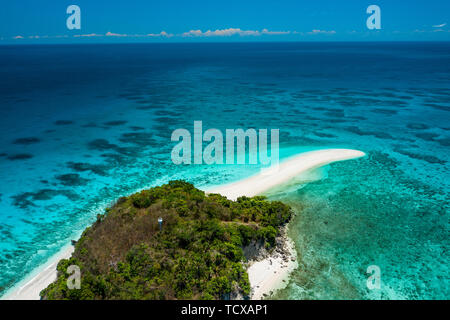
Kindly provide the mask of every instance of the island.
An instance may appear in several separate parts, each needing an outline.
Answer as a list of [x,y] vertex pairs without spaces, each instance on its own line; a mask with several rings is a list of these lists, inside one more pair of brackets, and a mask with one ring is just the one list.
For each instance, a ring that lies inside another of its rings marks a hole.
[[[57,266],[57,279],[40,293],[41,299],[136,299],[245,299],[250,297],[251,289],[246,268],[249,261],[258,258],[259,254],[273,251],[279,242],[277,238],[294,213],[289,206],[279,201],[268,201],[264,196],[240,197],[234,201],[215,193],[205,193],[188,182],[177,180],[164,185],[141,191],[130,196],[119,198],[116,203],[103,214],[97,216],[96,222],[85,230],[75,245],[74,251],[70,258],[60,260]],[[70,276],[69,266],[77,266],[81,272],[80,288],[69,289],[67,282]]]

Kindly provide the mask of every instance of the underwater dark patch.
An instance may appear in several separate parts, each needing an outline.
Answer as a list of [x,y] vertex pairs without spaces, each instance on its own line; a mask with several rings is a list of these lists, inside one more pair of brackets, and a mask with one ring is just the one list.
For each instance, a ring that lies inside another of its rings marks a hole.
[[64,174],[56,176],[55,178],[60,181],[61,184],[65,186],[82,186],[87,184],[90,180],[88,179],[83,178],[78,174],[74,173],[70,173],[68,174]]
[[159,117],[155,118],[155,121],[166,124],[175,124],[179,123],[179,118],[162,117]]
[[400,148],[398,148],[394,150],[399,153],[407,156],[411,158],[425,161],[431,164],[437,164],[444,165],[448,162],[434,156],[429,155],[421,154],[414,153]]
[[74,123],[73,121],[69,120],[57,120],[59,121],[55,121],[54,124],[60,126],[66,125],[70,125]]
[[135,126],[128,127],[132,130],[137,131],[145,130],[145,129],[144,127],[136,126]]
[[431,107],[437,110],[446,111],[450,111],[450,107],[448,106],[439,105],[432,103],[427,103],[423,105]]
[[328,117],[336,118],[340,118],[345,117],[345,113],[342,111],[327,111],[329,112],[325,112],[324,115]]
[[335,135],[321,132],[314,132],[313,134],[319,137],[326,138],[333,138],[337,137]]
[[367,118],[362,116],[350,116],[346,118],[357,120],[363,120],[361,121],[367,120]]
[[393,115],[398,113],[398,111],[394,110],[379,108],[375,108],[377,109],[371,109],[370,111],[374,113],[389,115]]
[[112,168],[105,165],[98,164],[94,164],[78,162],[67,162],[66,165],[71,169],[77,172],[84,172],[88,171],[101,176],[107,176],[107,172]]
[[111,121],[103,123],[104,125],[109,126],[118,126],[123,125],[127,123],[127,121],[123,120],[118,120],[114,121]]
[[12,143],[15,144],[24,145],[28,145],[38,143],[40,142],[40,139],[35,137],[27,137],[25,138],[19,138],[13,141]]
[[107,159],[107,161],[108,161],[117,165],[118,164],[123,164],[128,162],[126,161],[130,158],[121,154],[111,153],[104,153],[106,154],[101,154],[101,157]]
[[391,134],[385,132],[367,131],[362,130],[355,126],[351,126],[344,128],[347,131],[363,136],[374,136],[381,139],[394,139],[394,137],[390,135]]
[[136,92],[132,92],[130,93],[123,93],[116,95],[119,97],[124,98],[128,98],[141,99],[142,97],[141,95],[134,93]]
[[138,110],[144,110],[159,109],[160,107],[161,106],[152,105],[148,105],[146,106],[139,106],[135,108]]
[[154,112],[155,115],[160,116],[171,116],[175,117],[179,116],[179,113],[171,111],[165,110],[158,110]]
[[94,128],[99,126],[97,124],[93,122],[90,122],[81,126],[84,128]]
[[162,137],[166,138],[171,136],[171,131],[172,131],[170,126],[162,125],[163,124],[158,124],[153,126],[154,132],[158,132],[158,135]]
[[42,189],[35,192],[27,192],[16,195],[11,197],[13,200],[13,205],[22,209],[25,209],[31,206],[36,206],[35,201],[45,201],[50,200],[57,196],[64,196],[68,199],[72,201],[79,199],[79,196],[75,193],[69,190]]
[[422,130],[429,129],[429,126],[425,124],[419,123],[408,123],[407,126],[407,128],[415,130]]
[[428,141],[434,141],[434,137],[435,138],[439,136],[439,134],[427,132],[422,132],[424,133],[419,133],[415,134],[415,136],[421,139]]
[[444,138],[442,139],[438,139],[434,140],[434,141],[439,143],[440,145],[448,147],[446,146],[450,146],[450,138]]
[[[88,148],[91,150],[101,151],[105,151],[112,150],[124,155],[134,155],[140,152],[139,148],[133,147],[121,147],[115,144],[111,144],[105,139],[96,139],[88,143]],[[147,138],[148,134],[142,133],[133,132],[131,133],[126,133],[122,135],[120,141],[134,144],[140,146],[144,146],[150,143],[152,141]]]
[[87,145],[90,150],[99,150],[97,151],[114,150],[118,148],[119,147],[115,144],[113,144],[109,143],[106,139],[96,139],[91,141],[90,140]]
[[14,161],[21,160],[25,160],[33,158],[33,155],[31,154],[13,154],[15,155],[10,155],[6,158],[9,160]]
[[134,132],[131,132],[127,133],[123,133],[119,139],[121,142],[128,143],[140,146],[146,146],[151,145],[155,143],[155,140],[153,139],[151,134],[145,133]]

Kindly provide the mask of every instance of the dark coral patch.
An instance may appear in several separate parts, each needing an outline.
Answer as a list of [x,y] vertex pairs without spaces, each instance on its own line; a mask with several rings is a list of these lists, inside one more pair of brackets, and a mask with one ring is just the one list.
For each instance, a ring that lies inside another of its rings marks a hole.
[[[104,151],[108,151],[112,150],[124,155],[133,155],[139,152],[139,149],[135,147],[121,147],[115,144],[110,143],[104,139],[96,139],[88,143],[88,148],[91,150]],[[149,143],[148,139],[145,138],[147,134],[137,133],[127,133],[122,136],[121,141],[124,142],[132,143],[136,145],[143,146]]]
[[84,128],[94,128],[99,126],[97,124],[93,122],[90,122],[81,126]]
[[7,157],[7,159],[12,160],[10,161],[25,160],[33,158],[33,155],[29,154],[15,154]]
[[315,135],[322,138],[333,138],[337,137],[335,135],[321,132],[314,132],[314,136]]
[[145,130],[145,129],[144,127],[136,126],[133,126],[129,127],[129,128],[134,131],[138,131]]
[[450,106],[440,105],[433,103],[427,103],[423,105],[431,107],[437,110],[446,111],[450,111]]
[[424,140],[429,141],[434,141],[435,138],[439,136],[439,134],[427,132],[422,132],[424,133],[417,133],[416,136],[417,137]]
[[87,183],[91,180],[82,178],[79,174],[73,173],[68,173],[70,174],[65,174],[56,176],[56,179],[59,180],[62,185],[67,186],[82,186],[87,184]]
[[24,138],[19,138],[13,141],[13,144],[28,145],[37,143],[41,142],[39,141],[41,140],[35,137],[28,137]]
[[69,120],[57,120],[59,121],[55,121],[54,124],[60,126],[66,125],[70,125],[74,123],[73,121]]
[[450,147],[450,138],[444,138],[442,139],[436,139],[435,141],[439,143],[440,145],[448,147],[449,145]]
[[151,134],[146,133],[130,132],[131,133],[126,133],[122,134],[121,138],[119,139],[121,142],[133,144],[140,146],[146,146],[151,145],[155,143],[155,140],[152,138]]
[[380,114],[391,115],[397,114],[397,111],[395,110],[380,108],[375,108],[377,109],[372,109],[371,112]]
[[77,172],[91,172],[98,175],[103,176],[107,176],[107,173],[110,168],[109,166],[98,164],[94,164],[78,162],[68,162],[67,165],[69,168]]
[[355,126],[348,126],[350,127],[346,127],[345,130],[363,136],[374,136],[381,139],[394,139],[394,137],[390,135],[391,134],[385,132],[371,131],[366,131],[362,130]]
[[114,150],[118,148],[118,146],[114,144],[109,143],[106,139],[97,139],[90,141],[88,144],[88,148],[92,150],[97,150],[101,151],[110,150]]
[[124,154],[110,153],[104,153],[106,154],[101,154],[101,157],[107,159],[110,163],[119,164],[126,164],[129,157],[122,155]]
[[431,164],[439,164],[444,165],[448,162],[434,156],[429,155],[421,154],[414,153],[406,150],[400,149],[396,149],[397,152],[407,156],[411,158],[425,161]]
[[11,197],[13,200],[13,205],[14,205],[20,208],[25,209],[31,206],[36,206],[33,201],[43,201],[50,200],[57,196],[64,196],[70,200],[74,201],[80,198],[76,193],[69,190],[42,189],[35,192],[27,192],[16,195]]
[[179,116],[179,113],[171,111],[165,110],[158,110],[157,112],[156,110],[154,114],[158,116],[175,116],[173,117]]
[[135,108],[138,110],[146,110],[159,109],[160,107],[161,106],[153,105],[147,105],[145,106],[139,106]]
[[348,117],[349,119],[362,120],[362,121],[367,120],[367,118],[362,116],[352,116]]
[[127,121],[123,120],[115,120],[117,121],[113,121],[105,122],[104,125],[109,126],[119,126],[123,125],[127,123]]
[[429,128],[429,126],[425,124],[419,123],[408,123],[407,126],[407,128],[415,130],[424,130]]
[[178,123],[179,119],[174,117],[175,118],[167,117],[159,117],[155,118],[155,121],[157,121],[161,123],[168,124],[174,124]]

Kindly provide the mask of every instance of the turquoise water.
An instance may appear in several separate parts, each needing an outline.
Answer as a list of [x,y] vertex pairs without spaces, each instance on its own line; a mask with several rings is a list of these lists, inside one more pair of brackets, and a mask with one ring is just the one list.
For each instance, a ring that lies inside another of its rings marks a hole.
[[[449,199],[450,179],[448,167],[450,136],[449,116],[450,44],[446,43],[233,43],[215,44],[25,46],[0,46],[0,180],[0,293],[11,288],[65,245],[94,220],[97,213],[121,196],[174,179],[185,179],[202,188],[237,180],[257,172],[260,167],[248,165],[173,165],[170,158],[172,131],[177,128],[193,129],[193,120],[203,120],[203,128],[280,128],[281,157],[285,158],[299,151],[336,147],[360,149],[367,154],[365,158],[337,163],[304,178],[310,182],[272,196],[290,202],[298,211],[290,231],[298,246],[300,266],[294,273],[288,287],[276,296],[280,298],[409,298],[448,298]],[[381,290],[367,290],[366,269],[371,264],[381,268]]]

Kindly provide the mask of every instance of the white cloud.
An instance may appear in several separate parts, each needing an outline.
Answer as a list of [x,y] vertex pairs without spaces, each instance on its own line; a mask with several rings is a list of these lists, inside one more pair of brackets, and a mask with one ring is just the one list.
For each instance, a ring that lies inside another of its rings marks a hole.
[[444,24],[434,25],[431,27],[437,28],[441,28],[446,26],[448,24],[446,23],[442,23]]
[[[224,29],[208,30],[204,32],[201,30],[192,30],[179,34],[175,34],[169,33],[163,30],[159,33],[137,34],[128,34],[114,33],[109,31],[104,34],[94,33],[83,34],[67,35],[41,36],[39,35],[27,36],[31,39],[48,38],[67,38],[71,37],[78,38],[105,37],[127,37],[132,38],[143,37],[160,38],[183,37],[219,37],[242,36],[242,37],[249,36],[276,36],[294,34],[304,35],[304,32],[292,31],[273,31],[266,28],[259,30],[244,30],[240,28],[228,28]],[[313,30],[313,33],[336,33],[333,31],[329,31]],[[24,39],[24,37],[20,35],[13,37],[13,39]]]
[[173,35],[174,34],[170,34],[165,31],[161,31],[161,32],[157,34],[152,34],[154,33],[147,34],[148,37],[172,37]]
[[333,30],[329,31],[317,29],[313,29],[310,33],[309,31],[308,34],[316,35],[317,34],[334,34],[337,32]]
[[90,33],[92,34],[84,34],[74,35],[74,37],[101,37],[104,35],[100,34]]
[[126,37],[129,35],[125,34],[121,34],[109,32],[108,31],[105,35],[105,36],[120,37]]
[[292,33],[289,31],[270,31],[266,29],[264,29],[260,32],[263,34],[272,35],[286,35]]
[[255,30],[243,30],[239,28],[229,28],[225,29],[217,29],[214,31],[209,30],[203,33],[201,30],[191,30],[187,32],[182,33],[181,36],[186,37],[222,37],[226,36],[227,37],[236,35],[243,36],[250,36],[273,35],[282,35],[289,34],[291,31],[270,31],[267,29],[262,29],[261,31]]

